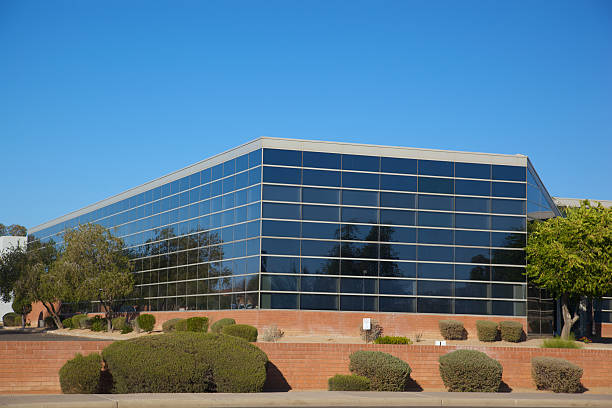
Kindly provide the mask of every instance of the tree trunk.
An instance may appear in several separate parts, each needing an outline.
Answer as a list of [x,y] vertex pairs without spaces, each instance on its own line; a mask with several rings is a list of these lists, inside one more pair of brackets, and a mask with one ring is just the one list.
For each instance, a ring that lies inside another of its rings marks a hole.
[[22,328],[22,329],[25,328],[25,314],[21,314]]
[[570,334],[572,326],[578,319],[578,312],[572,317],[571,313],[569,309],[569,298],[565,293],[561,298],[561,307],[563,319],[564,323],[563,322],[563,327],[561,333],[561,339],[569,339]]
[[57,314],[53,305],[53,303],[49,302],[48,306],[46,302],[42,301],[44,302],[41,302],[53,319],[58,329],[62,329],[64,328],[62,323],[61,320]]

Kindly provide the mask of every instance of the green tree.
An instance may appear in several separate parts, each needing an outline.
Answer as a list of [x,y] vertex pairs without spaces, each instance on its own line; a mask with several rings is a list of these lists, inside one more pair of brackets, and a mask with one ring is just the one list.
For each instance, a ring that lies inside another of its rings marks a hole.
[[114,303],[118,300],[128,297],[134,293],[134,281],[130,268],[129,259],[124,248],[123,240],[114,236],[102,226],[95,224],[84,224],[73,230],[69,230],[64,233],[64,251],[56,262],[53,269],[57,271],[59,275],[65,277],[67,282],[76,281],[73,301],[99,301],[107,319],[108,331],[112,330],[112,320],[114,313]]
[[17,247],[15,248],[11,248],[0,254],[0,296],[3,302],[8,302],[11,300],[13,291],[16,283],[25,270],[27,258],[24,248]]
[[612,209],[607,209],[600,205],[594,206],[584,200],[579,208],[567,208],[565,217],[558,217],[534,223],[527,244],[527,275],[534,284],[549,291],[552,295],[560,300],[564,324],[560,336],[565,339],[569,338],[571,328],[578,319],[578,308],[571,314],[570,302],[576,302],[583,297],[592,298],[599,298],[612,291]]
[[0,236],[26,236],[27,234],[27,229],[23,226],[17,224],[13,224],[8,226],[3,225],[5,224],[0,223]]
[[29,298],[20,294],[15,294],[12,305],[13,312],[20,314],[22,319],[22,327],[25,327],[26,319],[26,315],[32,311],[32,300]]

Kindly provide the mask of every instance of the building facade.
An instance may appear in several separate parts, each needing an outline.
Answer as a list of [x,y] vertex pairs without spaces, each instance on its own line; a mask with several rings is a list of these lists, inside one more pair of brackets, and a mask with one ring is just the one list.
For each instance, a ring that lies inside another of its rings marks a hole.
[[273,138],[261,138],[32,229],[29,239],[62,244],[62,231],[87,222],[102,224],[124,240],[132,259],[137,285],[137,299],[127,300],[143,310],[158,311],[185,310],[268,309],[508,316],[525,318],[530,333],[552,333],[554,304],[537,289],[529,287],[524,274],[528,222],[560,215],[527,156],[474,153]]

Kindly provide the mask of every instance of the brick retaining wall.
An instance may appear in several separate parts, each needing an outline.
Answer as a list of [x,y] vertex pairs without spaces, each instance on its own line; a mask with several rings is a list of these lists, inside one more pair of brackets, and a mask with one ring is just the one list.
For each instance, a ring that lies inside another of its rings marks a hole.
[[[354,351],[367,349],[388,352],[408,362],[412,368],[413,389],[420,387],[427,391],[443,390],[443,386],[438,371],[438,359],[440,355],[461,348],[468,348],[482,351],[501,362],[504,369],[503,380],[510,388],[520,390],[534,389],[530,372],[530,360],[536,356],[560,357],[576,363],[584,369],[583,382],[585,387],[609,392],[612,387],[612,350],[578,350],[513,347],[475,347],[453,346],[442,347],[415,345],[384,345],[297,343],[255,343],[266,353],[273,364],[267,385],[267,390],[311,390],[327,388],[327,379],[337,373],[348,373],[349,355]],[[21,342],[8,341],[0,343],[0,393],[60,393],[58,373],[63,364],[77,353],[87,354],[101,351],[111,341],[73,341]]]

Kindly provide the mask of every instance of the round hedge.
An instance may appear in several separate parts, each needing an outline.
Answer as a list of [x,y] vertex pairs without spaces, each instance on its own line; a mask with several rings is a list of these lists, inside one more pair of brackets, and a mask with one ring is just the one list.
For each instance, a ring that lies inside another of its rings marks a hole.
[[230,325],[222,328],[221,333],[226,335],[238,337],[242,338],[250,342],[257,342],[258,333],[257,329],[253,326],[240,324],[233,324],[235,325]]
[[367,351],[361,350],[353,353],[349,356],[350,361],[349,368],[352,373],[368,378],[371,383],[371,389],[375,391],[404,391],[408,382],[411,370],[410,366],[404,361],[387,353],[376,351]]
[[446,340],[463,340],[467,338],[467,333],[462,322],[456,320],[452,320],[441,320],[438,322],[441,335]]
[[136,321],[139,329],[143,331],[149,332],[153,331],[154,326],[156,321],[155,316],[154,316],[150,314],[142,314],[137,317]]
[[213,323],[210,328],[212,332],[216,333],[220,333],[223,328],[227,326],[236,324],[236,323],[235,319],[231,318],[223,318]]
[[12,312],[8,312],[10,313],[6,313],[3,317],[3,325],[6,327],[11,327],[20,326],[21,324],[21,317],[19,314]]
[[183,320],[182,318],[174,318],[166,321],[162,324],[162,329],[164,333],[168,333],[171,332],[176,331],[176,327],[177,323]]
[[192,317],[185,319],[181,320],[175,324],[175,330],[178,331],[205,332],[207,332],[208,328],[208,317]]
[[59,376],[61,388],[64,394],[90,394],[102,392],[102,357],[98,354],[91,354],[85,357],[79,353],[72,359],[66,362],[59,371]]
[[505,341],[512,342],[519,342],[524,339],[523,332],[523,326],[520,322],[512,321],[501,321],[499,324],[501,339]]
[[479,340],[485,342],[493,342],[498,340],[499,336],[498,324],[496,322],[485,320],[478,320],[476,323],[477,331],[477,335]]
[[261,392],[266,378],[267,355],[258,348],[239,338],[229,336],[191,332],[176,332],[172,333],[137,338],[113,343],[104,350],[102,355],[114,380],[113,393],[166,392]]
[[502,367],[500,363],[481,352],[473,350],[458,350],[439,357],[439,371],[444,384],[448,391],[473,392],[497,392],[501,383],[502,373]]
[[123,316],[119,316],[112,319],[112,328],[113,330],[122,331],[126,329],[129,325],[127,321],[127,318]]
[[532,376],[537,388],[543,390],[550,390],[556,393],[576,393],[582,390],[581,378],[583,373],[582,368],[564,359],[549,357],[536,357],[532,359]]

